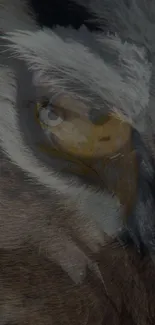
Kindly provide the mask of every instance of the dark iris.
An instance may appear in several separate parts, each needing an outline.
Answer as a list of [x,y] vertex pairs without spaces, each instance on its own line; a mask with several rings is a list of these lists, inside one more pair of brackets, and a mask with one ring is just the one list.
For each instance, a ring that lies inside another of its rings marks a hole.
[[49,110],[48,114],[48,118],[51,120],[57,120],[58,118],[58,117],[54,111],[53,112],[52,107],[50,107]]

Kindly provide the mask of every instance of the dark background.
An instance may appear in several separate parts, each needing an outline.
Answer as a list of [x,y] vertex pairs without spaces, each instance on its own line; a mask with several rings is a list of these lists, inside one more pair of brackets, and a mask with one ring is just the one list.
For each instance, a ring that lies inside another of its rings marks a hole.
[[31,6],[36,14],[36,18],[40,26],[45,26],[51,28],[58,25],[61,26],[68,27],[66,26],[71,26],[76,29],[79,29],[81,25],[85,25],[91,31],[100,29],[99,28],[99,27],[96,23],[88,22],[88,20],[90,20],[95,17],[87,10],[82,6],[78,5],[74,2],[70,0],[28,0]]

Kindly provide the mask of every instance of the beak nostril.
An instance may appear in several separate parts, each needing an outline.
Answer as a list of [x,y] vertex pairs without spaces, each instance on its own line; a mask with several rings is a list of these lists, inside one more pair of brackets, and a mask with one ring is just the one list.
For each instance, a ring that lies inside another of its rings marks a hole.
[[109,141],[110,140],[110,136],[107,136],[100,138],[99,141]]

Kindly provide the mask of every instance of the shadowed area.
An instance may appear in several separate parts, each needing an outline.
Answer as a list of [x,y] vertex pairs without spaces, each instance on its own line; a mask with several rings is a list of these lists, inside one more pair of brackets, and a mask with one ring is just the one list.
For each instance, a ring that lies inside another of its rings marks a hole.
[[0,304],[1,324],[41,324],[39,325],[47,324],[66,325],[72,324],[81,325],[85,324],[94,325],[108,324],[115,325],[154,324],[155,319],[154,300],[155,289],[154,282],[155,272],[151,260],[147,259],[141,261],[137,255],[130,249],[122,249],[117,242],[111,242],[105,246],[100,255],[96,257],[105,282],[105,288],[101,283],[93,274],[88,274],[82,286],[77,286],[73,285],[70,279],[62,272],[60,268],[45,258],[37,254],[30,248],[15,251],[13,255],[7,251],[0,251]]
[[51,0],[53,1],[48,0],[42,1],[43,0],[36,1],[38,0],[29,0],[29,2],[36,13],[37,19],[40,25],[43,26],[43,25],[48,27],[51,28],[57,25],[66,27],[70,25],[76,29],[79,29],[81,25],[85,24],[85,26],[89,28],[91,30],[100,30],[99,25],[93,22],[88,22],[88,20],[90,20],[95,16],[87,10],[87,9],[80,5],[76,4],[76,2],[75,1],[67,0],[63,1],[59,0]]

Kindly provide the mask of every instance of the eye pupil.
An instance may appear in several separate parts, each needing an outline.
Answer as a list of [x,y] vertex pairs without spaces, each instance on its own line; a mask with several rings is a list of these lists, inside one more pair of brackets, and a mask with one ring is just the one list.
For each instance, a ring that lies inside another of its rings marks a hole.
[[63,122],[63,118],[60,115],[58,111],[59,110],[54,109],[53,104],[49,102],[47,103],[43,102],[40,109],[39,116],[40,121],[43,123],[42,126],[47,127],[53,127],[57,126]]

